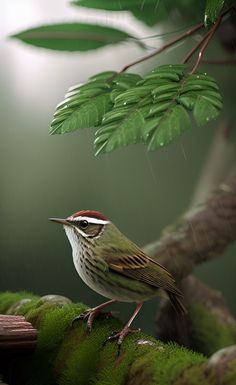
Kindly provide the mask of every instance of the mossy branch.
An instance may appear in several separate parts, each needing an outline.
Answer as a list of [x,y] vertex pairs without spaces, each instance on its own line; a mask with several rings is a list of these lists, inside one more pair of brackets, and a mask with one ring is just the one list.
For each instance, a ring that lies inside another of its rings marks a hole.
[[[0,371],[10,372],[11,384],[23,384],[32,385],[36,384],[59,385],[85,384],[102,385],[164,385],[168,384],[179,385],[193,385],[200,383],[207,385],[214,385],[219,376],[219,365],[222,361],[221,380],[220,384],[234,385],[236,380],[236,373],[234,365],[236,358],[236,348],[231,348],[216,354],[209,360],[201,354],[191,351],[172,343],[166,344],[143,334],[134,334],[127,337],[122,348],[121,356],[117,356],[117,347],[115,342],[102,344],[114,329],[120,328],[122,322],[112,317],[108,319],[102,315],[95,323],[91,334],[86,330],[86,326],[81,320],[75,328],[71,328],[71,320],[85,309],[84,304],[74,304],[64,297],[56,296],[50,296],[41,298],[24,293],[1,293],[0,298],[0,312],[11,313],[25,316],[26,320],[39,330],[38,341],[36,350],[31,357],[15,357],[14,362],[10,360],[0,361]],[[217,367],[214,362],[218,362]],[[236,342],[232,340],[232,344]],[[3,379],[7,381],[7,377]]]

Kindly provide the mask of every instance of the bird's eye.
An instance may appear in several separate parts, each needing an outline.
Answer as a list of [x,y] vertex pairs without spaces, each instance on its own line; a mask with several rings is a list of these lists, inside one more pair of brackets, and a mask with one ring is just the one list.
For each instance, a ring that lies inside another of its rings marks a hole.
[[79,222],[79,226],[83,229],[86,229],[88,226],[88,221],[86,220],[82,220]]

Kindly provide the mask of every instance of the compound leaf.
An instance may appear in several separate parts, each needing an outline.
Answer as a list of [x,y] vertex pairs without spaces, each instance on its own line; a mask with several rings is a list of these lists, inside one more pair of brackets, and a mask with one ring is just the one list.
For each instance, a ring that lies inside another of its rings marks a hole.
[[103,153],[110,152],[119,147],[140,142],[145,144],[150,151],[167,145],[178,138],[184,132],[192,126],[191,114],[199,127],[217,117],[222,107],[222,99],[214,79],[206,74],[188,74],[186,66],[181,64],[174,65],[165,65],[155,68],[143,78],[136,74],[110,72],[94,75],[85,85],[78,85],[70,89],[64,101],[59,104],[55,112],[51,127],[51,133],[64,133],[87,127],[98,127],[94,141],[96,155]]
[[[69,89],[65,97],[65,100],[59,103],[54,114],[54,118],[51,123],[50,134],[64,134],[79,129],[94,127],[98,126],[106,112],[112,108],[113,104],[111,97],[112,91],[116,90],[120,91],[132,86],[142,78],[138,75],[134,74],[119,74],[112,71],[97,74],[90,78],[90,81],[82,85],[77,85]],[[125,81],[125,88],[123,84],[119,84]]]

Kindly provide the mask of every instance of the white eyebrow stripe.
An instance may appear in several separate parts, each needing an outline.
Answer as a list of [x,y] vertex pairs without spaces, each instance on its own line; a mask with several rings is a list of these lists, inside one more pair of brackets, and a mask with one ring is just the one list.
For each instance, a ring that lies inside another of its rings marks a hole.
[[99,219],[91,217],[81,216],[75,218],[73,217],[69,217],[68,219],[73,221],[77,221],[84,220],[88,221],[88,223],[95,224],[99,224],[104,225],[110,222],[108,221]]

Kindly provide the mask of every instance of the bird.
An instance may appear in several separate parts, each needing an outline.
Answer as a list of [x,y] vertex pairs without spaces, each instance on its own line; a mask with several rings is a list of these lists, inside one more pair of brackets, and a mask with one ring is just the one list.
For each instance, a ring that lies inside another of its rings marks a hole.
[[108,340],[116,339],[119,347],[128,334],[137,330],[131,329],[131,325],[134,319],[142,308],[144,302],[157,296],[167,296],[177,313],[182,314],[186,314],[186,309],[183,303],[183,294],[177,286],[174,278],[169,271],[155,260],[149,256],[140,248],[123,234],[105,215],[98,211],[92,210],[81,210],[71,215],[65,219],[57,218],[48,218],[52,221],[63,225],[66,234],[72,247],[73,263],[81,279],[93,290],[109,300],[95,307],[88,309],[76,318],[87,320],[87,327],[91,332],[94,321],[104,308],[116,302],[132,302],[136,303],[136,308],[132,316],[122,329],[108,337]]

